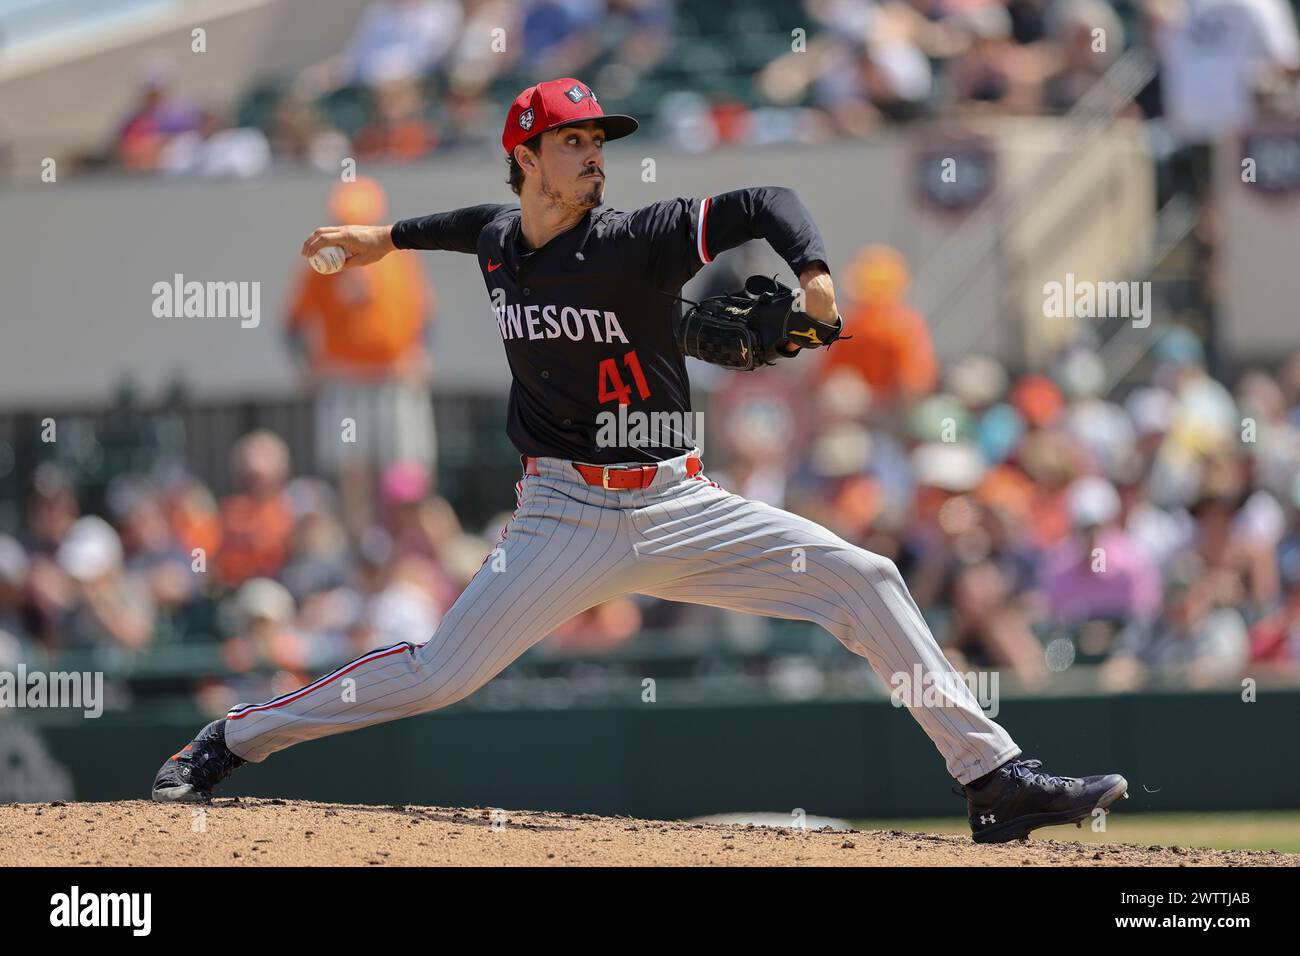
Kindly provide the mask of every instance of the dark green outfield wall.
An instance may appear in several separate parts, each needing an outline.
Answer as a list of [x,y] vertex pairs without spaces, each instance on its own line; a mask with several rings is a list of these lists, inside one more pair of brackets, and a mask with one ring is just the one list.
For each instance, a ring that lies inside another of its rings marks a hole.
[[[936,751],[907,713],[882,700],[701,706],[646,704],[620,708],[489,712],[455,709],[300,745],[237,772],[227,793],[350,802],[519,807],[671,818],[731,810],[792,811],[850,817],[960,815],[963,809]],[[1133,811],[1300,808],[1300,691],[1260,689],[1258,702],[1244,704],[1236,694],[1217,692],[1004,700],[1000,718],[1029,756],[1039,756],[1053,770],[1074,774],[1118,770],[1129,776]],[[158,764],[192,736],[203,718],[174,710],[69,721],[48,714],[35,725],[52,756],[72,772],[76,800],[144,798]]]

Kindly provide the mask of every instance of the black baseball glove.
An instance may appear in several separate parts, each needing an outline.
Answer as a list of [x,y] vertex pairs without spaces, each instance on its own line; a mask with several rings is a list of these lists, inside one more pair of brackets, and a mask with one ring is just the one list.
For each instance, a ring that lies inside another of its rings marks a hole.
[[683,316],[677,328],[677,342],[683,354],[723,367],[739,370],[750,370],[793,354],[782,349],[787,343],[793,343],[801,349],[828,346],[841,337],[843,322],[839,317],[834,324],[818,321],[795,309],[797,293],[774,278],[751,276],[739,292],[706,298],[690,307]]

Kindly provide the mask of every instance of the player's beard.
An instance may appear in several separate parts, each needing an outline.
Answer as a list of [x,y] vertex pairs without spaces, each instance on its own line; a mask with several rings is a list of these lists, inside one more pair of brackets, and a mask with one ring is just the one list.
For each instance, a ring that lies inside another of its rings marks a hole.
[[584,180],[583,185],[589,188],[579,199],[580,204],[587,208],[593,208],[600,205],[603,201],[604,176],[600,175],[591,178],[590,183]]
[[543,171],[541,179],[541,194],[548,207],[577,212],[582,212],[603,204],[603,195],[604,179],[603,175],[595,177],[581,177],[579,182],[583,190],[576,195],[566,195],[559,190],[555,189],[548,176]]

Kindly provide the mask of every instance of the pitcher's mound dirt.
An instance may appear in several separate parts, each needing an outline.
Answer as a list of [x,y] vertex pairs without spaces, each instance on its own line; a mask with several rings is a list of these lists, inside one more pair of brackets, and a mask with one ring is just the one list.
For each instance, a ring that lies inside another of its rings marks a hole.
[[1300,856],[1269,851],[1221,851],[1175,847],[1096,846],[1045,838],[998,846],[978,846],[963,837],[884,831],[804,830],[685,822],[662,822],[593,815],[406,806],[378,807],[277,800],[230,798],[201,808],[143,802],[16,804],[0,806],[0,866],[49,865],[321,865],[325,866],[564,865],[1068,865],[1300,865]]

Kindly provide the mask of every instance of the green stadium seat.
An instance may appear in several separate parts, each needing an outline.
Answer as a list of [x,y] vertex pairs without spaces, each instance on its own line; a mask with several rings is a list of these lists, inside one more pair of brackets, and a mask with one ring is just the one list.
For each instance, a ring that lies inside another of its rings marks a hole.
[[254,127],[269,133],[273,125],[275,112],[284,95],[283,82],[276,80],[256,86],[245,92],[234,110],[234,124],[239,127]]
[[760,33],[745,34],[738,37],[732,47],[738,68],[746,74],[752,74],[762,69],[775,60],[790,51],[790,37],[783,33],[764,32]]
[[690,77],[704,73],[732,71],[736,66],[735,58],[725,43],[710,39],[683,38],[676,44],[660,66],[659,73],[665,76]]
[[331,124],[349,136],[353,136],[373,118],[373,104],[369,91],[363,87],[351,86],[333,92],[322,98],[319,105]]
[[776,19],[771,12],[759,6],[742,5],[727,16],[726,21],[728,31],[736,41],[743,41],[748,35],[769,33],[777,29],[778,25]]
[[217,619],[217,601],[205,596],[199,596],[186,603],[174,614],[174,622],[180,633],[180,638],[184,643],[206,644],[217,640],[221,637]]

